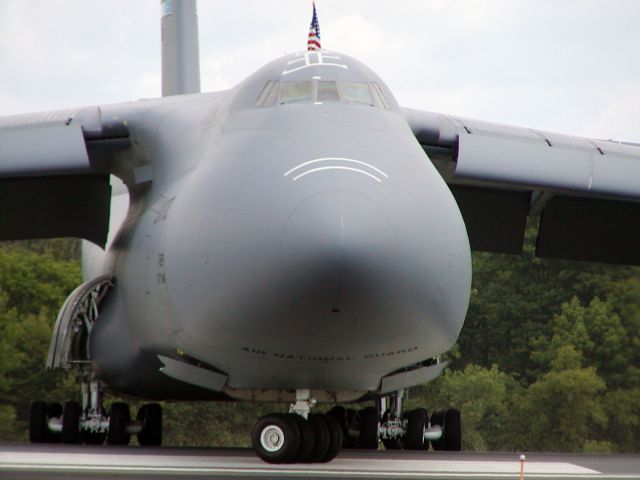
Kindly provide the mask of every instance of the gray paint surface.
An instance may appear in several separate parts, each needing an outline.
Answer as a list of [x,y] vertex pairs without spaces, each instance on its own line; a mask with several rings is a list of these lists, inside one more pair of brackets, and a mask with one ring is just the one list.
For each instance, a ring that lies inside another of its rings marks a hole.
[[594,145],[585,146],[563,145],[552,146],[542,139],[524,139],[517,137],[461,133],[459,137],[458,161],[456,174],[462,177],[520,185],[534,185],[544,188],[566,189],[579,192],[635,198],[640,197],[640,184],[637,180],[640,176],[640,148],[629,148],[629,154],[608,152],[604,153]]
[[72,173],[86,173],[90,170],[89,159],[82,131],[79,126],[71,125],[57,125],[36,125],[19,128],[8,128],[0,130],[0,177],[18,177],[30,175],[60,175]]
[[162,96],[198,93],[200,92],[200,79],[199,56],[198,26],[195,0],[161,0],[162,21],[161,25],[162,33]]
[[[269,65],[225,96],[191,97],[169,104],[153,101],[140,120],[127,119],[133,144],[150,153],[154,177],[149,192],[140,199],[133,198],[131,214],[106,261],[118,279],[116,302],[127,316],[106,314],[94,334],[92,351],[107,377],[125,377],[130,364],[144,349],[174,356],[176,348],[229,376],[228,388],[311,388],[366,391],[378,389],[382,377],[397,369],[443,353],[454,343],[466,310],[470,277],[469,249],[459,211],[445,184],[425,157],[399,113],[376,107],[333,102],[254,108],[253,103],[268,80],[281,77],[290,62],[306,58],[291,55]],[[311,66],[291,78],[308,79],[320,75],[327,79],[382,81],[355,60],[338,54],[344,67]],[[109,323],[143,341],[142,348],[113,357],[108,338],[113,334]],[[154,318],[154,329],[148,329],[148,318]]]

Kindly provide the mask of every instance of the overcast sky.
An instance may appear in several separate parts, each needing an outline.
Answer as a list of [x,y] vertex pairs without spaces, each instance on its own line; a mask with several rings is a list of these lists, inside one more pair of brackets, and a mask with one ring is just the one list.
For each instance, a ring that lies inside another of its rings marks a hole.
[[[417,108],[580,135],[640,141],[640,0],[316,0],[323,47],[357,57],[383,77],[402,105]],[[160,0],[0,0],[0,115],[115,102],[160,95]],[[230,87],[273,58],[305,48],[311,13],[311,0],[199,0],[199,11],[202,84],[204,92]]]

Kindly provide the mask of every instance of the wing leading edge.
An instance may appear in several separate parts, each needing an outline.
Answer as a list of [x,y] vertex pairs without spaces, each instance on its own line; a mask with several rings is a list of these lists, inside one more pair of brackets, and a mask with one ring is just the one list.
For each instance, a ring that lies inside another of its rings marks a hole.
[[531,129],[490,123],[418,110],[403,109],[403,113],[416,137],[447,182],[458,203],[466,223],[472,249],[504,253],[522,253],[527,217],[540,217],[536,249],[536,256],[623,264],[640,265],[640,249],[637,244],[640,232],[640,145],[576,137]]

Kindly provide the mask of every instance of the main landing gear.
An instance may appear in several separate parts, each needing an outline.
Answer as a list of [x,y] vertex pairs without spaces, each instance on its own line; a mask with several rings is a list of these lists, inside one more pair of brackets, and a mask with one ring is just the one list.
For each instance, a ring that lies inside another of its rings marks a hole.
[[359,411],[336,406],[326,414],[310,414],[311,407],[315,404],[308,390],[297,390],[296,403],[292,404],[288,414],[270,414],[263,417],[256,423],[252,433],[252,445],[257,455],[268,463],[327,462],[336,457],[342,448],[378,449],[380,440],[389,450],[427,450],[430,443],[435,450],[461,451],[461,419],[459,410],[435,411],[429,419],[426,409],[420,408],[404,413],[402,408],[404,392],[399,390],[388,398],[379,398],[375,407],[371,406]]
[[[445,411],[436,411],[429,417],[426,409],[420,408],[407,412],[403,411],[404,390],[400,390],[387,398],[380,398],[377,403],[379,411],[384,411],[378,427],[378,434],[386,449],[393,450],[403,449],[408,450],[428,450],[430,442],[434,450],[460,451],[462,446],[461,437],[461,416],[458,410],[452,409]],[[373,422],[372,418],[368,421]]]
[[47,358],[47,368],[53,370],[60,369],[73,371],[81,386],[82,402],[68,401],[63,406],[57,403],[33,402],[30,409],[29,438],[32,443],[81,443],[97,445],[105,443],[112,445],[128,445],[132,435],[137,435],[138,443],[144,446],[159,446],[162,441],[162,410],[159,404],[144,404],[139,410],[135,419],[131,418],[129,405],[119,402],[113,403],[108,412],[102,407],[103,388],[94,371],[90,357],[89,339],[102,307],[103,302],[113,287],[116,280],[108,275],[88,281],[76,288],[68,297],[58,315]]
[[139,410],[136,418],[132,420],[129,405],[119,402],[112,403],[108,413],[102,406],[100,383],[96,379],[82,382],[82,403],[70,401],[64,404],[52,403],[48,404],[42,401],[36,401],[31,404],[29,424],[29,439],[31,443],[55,443],[100,445],[106,442],[109,445],[128,445],[132,435],[136,435],[140,446],[159,446],[162,442],[162,411],[160,405],[154,403],[143,405]]

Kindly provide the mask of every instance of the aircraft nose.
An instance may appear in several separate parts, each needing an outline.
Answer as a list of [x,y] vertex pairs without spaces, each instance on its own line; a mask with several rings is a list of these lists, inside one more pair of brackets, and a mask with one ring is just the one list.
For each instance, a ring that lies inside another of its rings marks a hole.
[[291,213],[283,228],[280,246],[280,259],[285,275],[294,281],[301,291],[314,292],[313,304],[322,311],[335,312],[371,298],[371,289],[377,289],[384,284],[386,275],[395,270],[398,246],[397,233],[392,220],[383,207],[373,200],[359,193],[342,191],[318,193],[302,201]]

